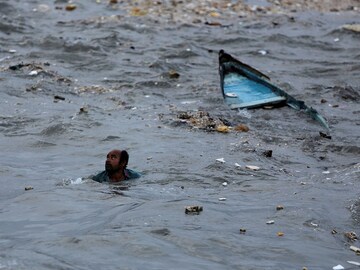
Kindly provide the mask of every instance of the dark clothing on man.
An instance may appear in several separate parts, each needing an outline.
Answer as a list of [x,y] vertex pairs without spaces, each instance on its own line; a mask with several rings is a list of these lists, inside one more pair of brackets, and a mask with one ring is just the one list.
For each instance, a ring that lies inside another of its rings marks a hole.
[[[102,183],[103,182],[109,182],[109,177],[107,171],[105,170],[94,176],[91,176],[90,178],[95,181]],[[125,169],[124,172],[125,176],[125,180],[129,180],[138,178],[142,175],[141,174],[133,170],[129,169]]]

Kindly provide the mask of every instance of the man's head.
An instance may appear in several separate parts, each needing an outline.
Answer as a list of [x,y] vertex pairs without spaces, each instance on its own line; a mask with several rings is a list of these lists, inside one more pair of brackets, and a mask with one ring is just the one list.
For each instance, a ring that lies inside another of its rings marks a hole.
[[107,154],[107,156],[105,166],[105,170],[109,173],[115,173],[121,171],[123,171],[126,167],[128,163],[129,157],[129,156],[127,152],[128,151],[115,149],[111,151]]

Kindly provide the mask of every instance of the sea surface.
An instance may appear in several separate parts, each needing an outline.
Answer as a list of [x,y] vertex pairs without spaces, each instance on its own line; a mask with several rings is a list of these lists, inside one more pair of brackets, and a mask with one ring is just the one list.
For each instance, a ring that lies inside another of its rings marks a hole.
[[[75,10],[66,10],[66,1],[2,1],[0,8],[0,269],[247,269],[330,269],[339,264],[346,269],[359,269],[352,262],[360,262],[360,258],[349,246],[360,246],[356,239],[351,240],[345,233],[360,233],[360,32],[343,28],[346,24],[360,24],[359,11],[321,13],[313,11],[255,16],[219,16],[214,12],[208,21],[171,19],[171,1],[163,1],[169,16],[157,17],[145,14],[140,7],[128,10],[120,8],[129,0],[113,5],[98,1],[77,1]],[[326,130],[306,114],[287,107],[235,111],[226,106],[221,93],[218,69],[218,53],[221,49],[271,77],[272,82],[315,109],[328,120],[330,131]],[[125,149],[130,153],[129,167],[144,174],[140,179],[115,185],[100,184],[87,178],[103,170],[106,154],[114,148]],[[230,132],[224,133],[200,124],[204,114],[231,127]],[[203,210],[197,215],[185,214],[185,206],[202,206]],[[246,132],[235,131],[237,125],[245,125],[250,129]],[[195,117],[189,120],[184,114]]]

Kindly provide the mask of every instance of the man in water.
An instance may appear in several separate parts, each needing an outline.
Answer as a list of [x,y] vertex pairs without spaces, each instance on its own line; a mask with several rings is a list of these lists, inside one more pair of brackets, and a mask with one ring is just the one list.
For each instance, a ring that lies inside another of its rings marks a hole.
[[101,172],[95,176],[89,177],[98,182],[119,182],[124,180],[128,180],[138,178],[141,176],[138,172],[126,168],[128,163],[129,157],[127,151],[123,150],[114,149],[107,154],[105,165],[105,171]]

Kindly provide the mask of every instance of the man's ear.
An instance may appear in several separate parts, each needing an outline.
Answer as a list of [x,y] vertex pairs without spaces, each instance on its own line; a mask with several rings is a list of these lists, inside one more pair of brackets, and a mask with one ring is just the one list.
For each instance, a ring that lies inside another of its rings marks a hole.
[[126,166],[126,161],[124,160],[119,162],[119,166],[124,167]]

